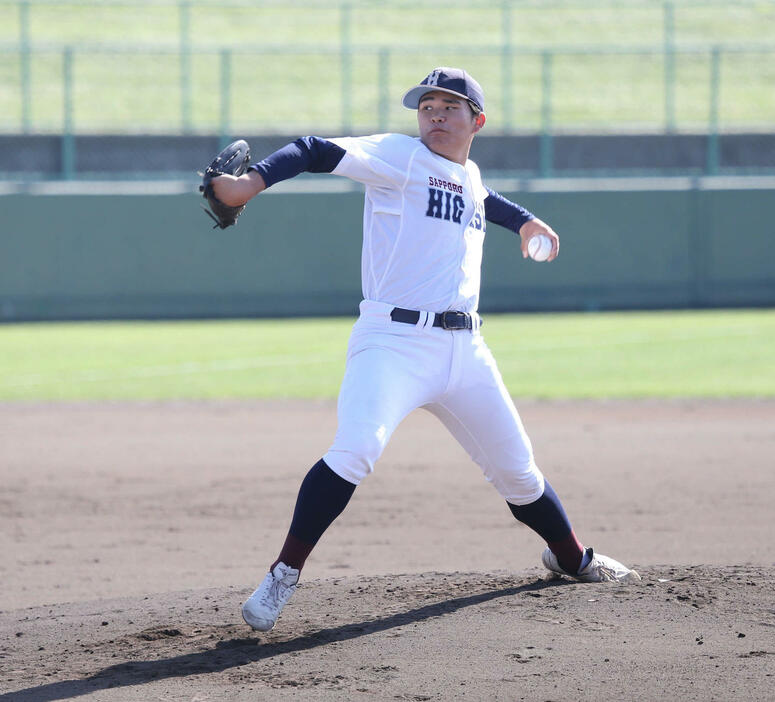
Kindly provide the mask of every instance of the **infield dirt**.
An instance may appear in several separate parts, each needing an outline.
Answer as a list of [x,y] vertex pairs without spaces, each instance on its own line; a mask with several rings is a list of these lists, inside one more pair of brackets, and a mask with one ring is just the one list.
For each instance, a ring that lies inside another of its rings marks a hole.
[[286,535],[299,481],[332,439],[336,423],[334,403],[286,402],[0,404],[0,700],[358,700],[594,700],[769,700],[775,683],[775,544],[771,506],[775,488],[775,401],[527,402],[519,405],[540,465],[561,496],[583,542],[638,569],[644,580],[637,585],[585,584],[550,579],[539,566],[540,539],[516,521],[478,469],[432,416],[417,411],[399,427],[379,464],[313,554],[303,574],[301,587],[270,634],[254,633],[240,621],[239,605],[260,581]]

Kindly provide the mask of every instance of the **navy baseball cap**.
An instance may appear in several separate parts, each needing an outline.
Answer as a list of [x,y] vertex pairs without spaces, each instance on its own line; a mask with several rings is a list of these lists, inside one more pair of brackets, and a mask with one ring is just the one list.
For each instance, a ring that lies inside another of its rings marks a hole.
[[403,106],[410,109],[418,109],[421,97],[426,93],[437,90],[449,93],[461,97],[469,102],[480,112],[484,111],[484,97],[482,89],[478,82],[471,77],[467,72],[459,68],[439,67],[433,71],[418,85],[409,90],[403,97],[402,102]]

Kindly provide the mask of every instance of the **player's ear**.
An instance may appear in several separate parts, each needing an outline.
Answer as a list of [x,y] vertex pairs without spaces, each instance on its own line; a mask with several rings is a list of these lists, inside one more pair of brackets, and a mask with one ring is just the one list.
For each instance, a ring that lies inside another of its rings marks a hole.
[[476,128],[475,131],[479,131],[485,124],[486,120],[486,116],[484,112],[481,112],[476,115],[475,120],[475,124]]

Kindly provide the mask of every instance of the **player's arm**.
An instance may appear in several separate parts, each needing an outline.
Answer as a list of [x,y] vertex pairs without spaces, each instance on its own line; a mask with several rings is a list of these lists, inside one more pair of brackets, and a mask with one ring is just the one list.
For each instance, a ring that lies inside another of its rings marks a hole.
[[242,205],[275,183],[294,177],[302,172],[329,173],[334,170],[345,154],[345,150],[329,141],[315,136],[308,136],[296,140],[249,167],[246,173],[240,176],[222,175],[212,180],[212,186],[217,198],[227,205],[232,206]]
[[553,260],[559,254],[559,237],[550,226],[538,218],[526,209],[504,197],[490,188],[485,187],[488,195],[484,202],[485,208],[485,216],[488,221],[498,224],[519,234],[521,238],[521,250],[524,259],[528,256],[528,243],[531,238],[539,234],[544,234],[552,240],[552,251],[547,261]]

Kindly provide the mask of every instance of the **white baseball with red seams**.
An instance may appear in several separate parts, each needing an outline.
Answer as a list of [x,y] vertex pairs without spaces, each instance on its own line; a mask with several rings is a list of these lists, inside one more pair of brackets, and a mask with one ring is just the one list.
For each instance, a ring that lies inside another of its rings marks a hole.
[[[329,139],[347,152],[332,172],[365,184],[362,262],[363,302],[348,345],[346,369],[338,400],[338,430],[332,446],[323,458],[326,464],[341,477],[356,485],[371,472],[397,425],[414,409],[422,407],[436,415],[476,462],[504,499],[516,505],[532,503],[544,493],[544,479],[534,460],[531,444],[491,353],[479,331],[478,309],[482,252],[486,226],[484,201],[488,194],[475,163],[468,159],[464,166],[432,152],[419,139],[397,134]],[[471,314],[473,328],[452,331],[433,325],[435,314],[450,309]],[[394,322],[390,314],[397,307],[420,312],[416,324]]]
[[532,237],[531,237],[528,243],[528,254],[533,261],[541,262],[546,261],[552,253],[552,242],[550,238],[543,234],[538,234]]

